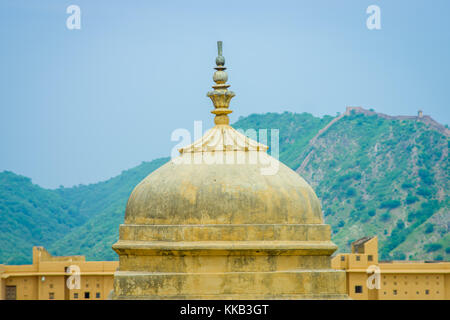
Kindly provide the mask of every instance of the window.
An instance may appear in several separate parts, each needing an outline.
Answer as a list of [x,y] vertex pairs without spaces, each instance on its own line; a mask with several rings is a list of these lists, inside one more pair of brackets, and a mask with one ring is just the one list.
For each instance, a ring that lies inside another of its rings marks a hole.
[[100,284],[98,282],[96,285],[97,288],[100,288]]
[[393,290],[393,294],[396,295],[397,295],[397,290]]
[[49,292],[49,299],[54,299],[54,292]]
[[425,290],[425,294],[428,295],[429,295],[429,290]]
[[74,299],[78,299],[78,293],[74,293]]
[[90,292],[85,292],[84,294],[84,298],[87,299],[91,298],[90,297]]
[[99,299],[100,297],[100,292],[97,292],[96,294],[96,298]]
[[363,287],[361,285],[357,285],[356,287],[355,285],[355,293],[362,293],[363,291]]
[[356,261],[360,261],[360,256],[358,254],[356,257]]
[[368,255],[368,261],[373,261],[373,256],[372,255]]
[[52,288],[53,288],[53,284],[50,284],[49,287]]
[[345,256],[341,256],[341,261],[345,261]]
[[[6,294],[5,296],[6,300],[16,300],[17,298],[17,293],[16,286],[6,286]],[[9,282],[11,282],[10,280]]]

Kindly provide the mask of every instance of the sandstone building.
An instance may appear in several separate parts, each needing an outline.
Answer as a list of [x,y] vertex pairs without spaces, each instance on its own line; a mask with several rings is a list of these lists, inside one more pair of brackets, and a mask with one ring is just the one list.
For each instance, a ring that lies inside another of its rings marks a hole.
[[[352,253],[348,254],[339,254],[334,257],[332,261],[333,268],[346,271],[346,289],[349,295],[353,299],[364,300],[450,300],[450,262],[426,261],[419,262],[407,261],[392,261],[378,262],[378,241],[377,237],[366,237],[352,243]],[[374,286],[375,282],[375,273],[378,273],[379,284],[378,289]],[[367,283],[370,276],[373,281],[370,281],[372,289],[371,290]]]
[[[118,266],[118,262],[114,261],[86,261],[84,256],[55,257],[51,255],[42,247],[33,247],[33,261],[32,265],[0,265],[0,300],[86,300],[102,300],[107,297],[113,286],[113,275]],[[67,286],[67,281],[71,275],[75,275],[71,268],[80,270],[79,284],[79,288],[73,283],[74,290]]]
[[[365,300],[393,300],[397,299],[406,300],[414,299],[427,300],[450,300],[450,262],[442,262],[432,261],[428,262],[396,261],[378,262],[377,238],[366,237],[355,242],[351,254],[338,254],[332,260],[332,268],[346,271],[346,292],[352,299]],[[43,247],[34,247],[33,252],[33,265],[0,265],[0,300],[6,299],[21,300],[49,300],[53,299],[82,300],[100,300],[107,299],[113,288],[114,273],[120,264],[115,261],[96,262],[86,261],[83,256],[61,257],[52,257]],[[65,272],[70,265],[77,265],[80,269],[80,289],[72,290],[66,287],[70,273]],[[380,289],[368,289],[367,284],[368,278],[373,275],[374,267],[378,267],[380,272]]]

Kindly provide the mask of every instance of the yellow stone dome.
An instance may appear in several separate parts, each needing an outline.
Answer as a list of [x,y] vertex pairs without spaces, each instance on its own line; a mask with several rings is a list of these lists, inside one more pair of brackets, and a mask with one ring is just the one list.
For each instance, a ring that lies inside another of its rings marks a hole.
[[[177,225],[192,224],[322,224],[323,220],[320,203],[312,188],[295,172],[266,153],[265,147],[258,151],[240,150],[224,151],[223,143],[214,143],[215,151],[196,150],[192,147],[183,148],[179,159],[174,159],[152,173],[136,186],[129,199],[126,210],[125,224],[173,224]],[[217,131],[217,136],[238,136],[238,132],[228,125],[215,126],[211,131]],[[214,157],[212,163],[205,163],[207,157]],[[274,171],[264,175],[264,169],[269,170],[270,166]],[[256,142],[248,139],[248,143],[257,146]],[[216,163],[218,158],[223,158],[222,163]],[[251,152],[256,160],[251,162]],[[242,165],[237,161],[242,156]],[[228,155],[233,157],[227,162]],[[210,139],[215,142],[222,139]],[[208,140],[203,138],[202,143]]]

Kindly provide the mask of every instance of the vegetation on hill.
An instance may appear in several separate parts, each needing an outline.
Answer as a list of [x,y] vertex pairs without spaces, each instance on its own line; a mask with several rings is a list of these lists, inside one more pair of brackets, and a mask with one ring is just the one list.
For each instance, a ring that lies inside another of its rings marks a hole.
[[[245,130],[252,129],[256,130],[259,141],[271,147],[272,143],[271,130],[278,130],[279,138],[279,160],[294,170],[298,168],[303,160],[301,157],[302,152],[307,146],[310,140],[325,126],[334,118],[330,116],[325,116],[321,118],[312,115],[308,113],[304,113],[298,114],[289,112],[285,112],[281,114],[275,113],[267,113],[262,115],[254,114],[244,118],[242,117],[232,126],[237,129],[242,129],[244,134],[249,133]],[[267,141],[262,141],[263,138],[259,136],[260,130],[267,129]],[[272,152],[272,148],[270,148],[268,153]]]
[[305,168],[300,172],[314,187],[322,203],[326,222],[333,226],[333,239],[339,246],[341,250],[349,250],[349,243],[363,236],[379,235],[381,259],[433,259],[449,257],[445,251],[450,245],[448,235],[448,224],[450,219],[449,185],[448,137],[434,130],[430,130],[425,124],[411,120],[393,120],[383,119],[375,115],[371,116],[353,113],[339,121],[305,150],[304,154],[312,154]]
[[32,183],[31,179],[6,171],[0,173],[0,262],[7,264],[21,264],[31,262],[32,247],[36,245],[49,246],[74,228],[84,223],[86,219],[80,216],[75,208],[53,191],[44,189]]
[[117,260],[117,255],[111,248],[112,244],[118,240],[119,226],[124,220],[125,207],[129,196],[136,185],[148,175],[168,161],[170,158],[161,158],[148,162],[144,162],[138,166],[132,169],[124,171],[119,175],[106,181],[100,183],[72,188],[65,188],[57,190],[60,195],[69,202],[76,206],[81,213],[90,216],[90,219],[82,225],[76,228],[49,247],[51,252],[58,255],[73,255],[80,254],[85,255],[87,259],[94,260]]
[[[281,161],[301,174],[314,188],[322,203],[326,223],[331,224],[333,232],[333,239],[339,246],[339,251],[350,251],[349,242],[364,236],[379,235],[382,259],[425,259],[448,260],[450,253],[450,238],[448,234],[449,212],[449,166],[448,157],[449,137],[420,121],[382,118],[374,114],[352,113],[336,120],[324,133],[316,134],[336,117],[326,116],[319,118],[307,113],[297,114],[286,112],[281,114],[271,113],[240,118],[233,126],[238,129],[268,129],[267,145],[271,146],[271,129],[279,129],[279,156]],[[31,246],[40,245],[47,246],[52,254],[64,255],[81,254],[92,260],[112,260],[118,257],[110,247],[118,238],[118,227],[123,221],[126,202],[135,185],[153,171],[170,159],[164,158],[142,164],[106,181],[94,184],[53,190],[46,190],[32,184],[30,179],[6,172],[0,174],[0,263],[31,263]]]

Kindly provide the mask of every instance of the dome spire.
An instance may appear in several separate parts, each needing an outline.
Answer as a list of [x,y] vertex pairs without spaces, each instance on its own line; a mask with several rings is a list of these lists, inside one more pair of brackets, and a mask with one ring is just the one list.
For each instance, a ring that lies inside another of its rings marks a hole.
[[210,112],[216,115],[214,121],[216,125],[229,125],[229,121],[228,114],[233,112],[227,108],[229,108],[229,104],[231,100],[235,95],[235,93],[227,90],[230,85],[226,84],[228,76],[225,70],[228,68],[224,67],[225,59],[222,55],[222,41],[217,41],[218,51],[218,55],[216,58],[216,66],[214,69],[218,70],[213,74],[213,79],[216,84],[211,87],[215,90],[207,92],[207,95],[212,101],[214,105],[215,109]]

